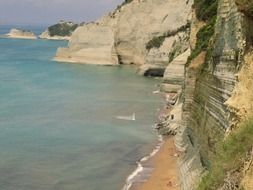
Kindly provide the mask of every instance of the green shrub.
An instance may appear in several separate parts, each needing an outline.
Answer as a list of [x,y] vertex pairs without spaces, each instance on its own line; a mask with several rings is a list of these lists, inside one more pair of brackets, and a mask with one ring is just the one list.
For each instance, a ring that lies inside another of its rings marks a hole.
[[118,10],[123,6],[127,4],[132,2],[134,0],[124,0],[124,2],[120,5],[118,5],[116,10]]
[[240,171],[243,166],[248,153],[252,149],[253,145],[253,118],[243,124],[223,141],[216,144],[215,151],[215,155],[212,156],[210,161],[211,165],[209,169],[209,173],[203,178],[197,189],[200,190],[216,190],[223,185],[225,177],[227,172]]
[[216,16],[215,17],[211,17],[213,18],[204,26],[199,30],[196,37],[197,37],[197,41],[196,44],[195,49],[192,50],[191,54],[188,58],[187,63],[188,64],[195,58],[203,51],[207,51],[209,47],[209,44],[210,40],[214,34],[215,30]]
[[166,33],[160,36],[156,36],[151,39],[146,45],[146,49],[149,50],[153,48],[159,48],[163,43],[166,38],[173,36],[180,32],[186,31],[189,27],[190,29],[190,23],[186,23],[188,24],[182,26],[175,30],[169,31]]
[[194,6],[196,13],[198,19],[203,21],[207,21],[208,20],[214,16],[217,15],[218,0],[194,0]]
[[[198,32],[196,38],[197,36],[197,40],[196,44],[195,49],[193,49],[191,54],[188,58],[187,63],[187,65],[189,65],[191,61],[195,58],[203,51],[208,51],[210,56],[210,51],[207,49],[211,48],[210,41],[215,31],[215,26],[217,14],[218,5],[218,1],[216,0],[194,0],[194,6],[196,14],[198,19],[206,22],[206,25],[201,28]],[[206,58],[204,62],[208,61]],[[207,57],[210,58],[211,56]]]
[[149,41],[146,45],[146,49],[149,50],[153,48],[159,48],[163,43],[166,37],[166,35],[162,35],[162,36],[155,37]]
[[48,28],[50,36],[70,36],[74,30],[78,27],[78,24],[73,24],[63,23],[59,23],[54,25]]

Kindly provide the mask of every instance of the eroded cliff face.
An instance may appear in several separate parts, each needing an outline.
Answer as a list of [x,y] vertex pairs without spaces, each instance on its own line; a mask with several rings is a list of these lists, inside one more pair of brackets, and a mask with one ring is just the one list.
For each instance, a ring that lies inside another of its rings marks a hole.
[[[182,153],[178,163],[181,182],[181,190],[195,189],[199,179],[205,167],[210,165],[209,158],[214,149],[215,144],[223,139],[226,132],[230,131],[242,118],[252,116],[252,83],[252,64],[253,60],[252,53],[246,53],[252,44],[252,21],[246,16],[238,10],[235,0],[218,0],[218,10],[215,28],[215,32],[209,45],[208,50],[204,50],[197,56],[186,66],[187,58],[180,65],[184,65],[183,70],[177,63],[177,58],[168,65],[164,77],[164,81],[161,88],[164,92],[175,95],[168,99],[167,104],[172,107],[171,113],[160,126],[161,133],[175,134],[175,144]],[[195,37],[199,28],[205,24],[198,21],[194,14],[192,18],[191,31],[190,46],[193,50],[196,45],[196,41]],[[181,71],[177,71],[175,75],[172,70],[177,68],[181,68]],[[180,116],[175,118],[175,109]]]
[[[244,17],[238,10],[234,0],[220,0],[219,2],[217,18],[215,30],[213,50],[211,59],[207,61],[207,63],[203,65],[200,72],[196,71],[196,80],[195,86],[191,87],[186,84],[184,89],[191,88],[195,88],[192,100],[188,101],[185,98],[185,101],[190,103],[184,104],[185,120],[189,129],[189,134],[193,140],[193,144],[200,150],[200,154],[204,165],[209,165],[208,161],[209,151],[211,151],[217,141],[223,137],[225,131],[231,127],[231,120],[233,116],[224,103],[230,98],[236,83],[236,73],[238,72],[242,62],[245,49],[246,35]],[[202,60],[203,64],[206,60]],[[186,80],[189,80],[186,76]]]
[[93,24],[89,24],[84,27],[80,27],[76,29],[69,42],[69,48],[59,48],[56,53],[55,60],[60,61],[66,62],[83,63],[90,63],[100,65],[118,65],[118,58],[114,44],[115,44],[113,31],[110,27],[106,26],[101,26],[97,27],[97,26]]
[[[111,60],[107,59],[112,65],[121,63],[126,64],[136,64],[140,65],[145,63],[154,64],[168,64],[169,60],[168,55],[174,43],[182,39],[186,35],[183,31],[176,32],[179,28],[187,24],[191,10],[192,0],[180,0],[176,1],[172,0],[134,0],[131,2],[124,5],[93,23],[81,26],[73,33],[67,48],[58,50],[56,56],[56,60],[71,62],[73,61],[92,64],[100,62],[100,58],[98,61],[94,56],[89,56],[90,52],[98,55],[102,54],[107,58],[112,57]],[[152,38],[164,35],[173,31],[174,33],[165,38],[171,38],[166,40],[161,44],[161,48],[153,48],[150,50],[146,50],[146,45]],[[107,38],[106,43],[103,38]],[[187,50],[184,46],[182,49]],[[92,32],[90,32],[90,28],[92,28]],[[101,33],[102,29],[105,33]]]

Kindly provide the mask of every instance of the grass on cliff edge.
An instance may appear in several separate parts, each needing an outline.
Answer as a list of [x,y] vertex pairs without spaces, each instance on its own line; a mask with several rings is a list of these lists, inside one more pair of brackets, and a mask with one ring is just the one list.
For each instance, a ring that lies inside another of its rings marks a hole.
[[244,165],[245,160],[248,152],[252,149],[253,145],[253,117],[252,119],[244,123],[235,131],[230,135],[223,141],[218,143],[215,148],[216,152],[214,156],[211,157],[211,165],[209,169],[209,173],[205,176],[203,178],[197,189],[198,190],[216,190],[223,185],[225,177],[228,172],[240,171]]
[[78,27],[78,24],[70,25],[67,23],[60,23],[53,25],[48,28],[50,36],[70,36],[74,30]]
[[177,29],[175,30],[169,31],[160,36],[156,36],[151,39],[151,40],[147,42],[146,47],[147,50],[149,50],[153,48],[160,48],[163,43],[164,42],[166,38],[173,36],[174,36],[178,33],[180,32],[184,32],[188,29],[190,28],[190,23],[186,23],[188,24],[183,25]]
[[206,23],[198,32],[196,37],[197,37],[196,47],[192,50],[191,54],[188,58],[187,63],[187,65],[189,65],[193,59],[197,57],[202,51],[208,51],[208,49],[211,49],[210,41],[214,34],[215,30],[216,16],[217,18],[218,1],[216,0],[194,0],[194,6],[197,18],[202,21]]

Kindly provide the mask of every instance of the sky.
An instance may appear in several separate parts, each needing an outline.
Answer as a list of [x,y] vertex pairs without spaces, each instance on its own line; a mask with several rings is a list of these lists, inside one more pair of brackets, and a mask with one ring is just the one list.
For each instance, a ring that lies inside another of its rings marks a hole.
[[0,24],[35,24],[39,25],[42,24],[52,24],[56,23],[61,20],[72,21],[80,23],[81,22],[86,22],[93,21],[111,10],[113,10],[115,7],[123,2],[123,0],[0,0]]

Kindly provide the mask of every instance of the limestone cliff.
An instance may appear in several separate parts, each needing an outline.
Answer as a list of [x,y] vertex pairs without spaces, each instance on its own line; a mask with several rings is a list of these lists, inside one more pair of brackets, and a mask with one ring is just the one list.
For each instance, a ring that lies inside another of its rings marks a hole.
[[[175,139],[175,144],[182,153],[179,162],[179,172],[181,180],[181,189],[187,190],[196,188],[198,180],[205,168],[209,168],[212,163],[210,163],[210,155],[215,154],[215,144],[223,140],[225,134],[244,119],[252,116],[252,68],[253,57],[251,53],[247,53],[250,49],[252,45],[252,19],[241,12],[237,5],[235,0],[220,0],[213,3],[209,7],[214,6],[218,2],[217,14],[213,11],[213,19],[203,19],[202,21],[193,15],[191,25],[190,46],[192,49],[192,53],[190,57],[185,59],[180,64],[177,60],[182,60],[180,57],[171,62],[165,71],[164,80],[160,90],[170,94],[167,104],[172,107],[171,113],[160,126],[162,133],[176,134]],[[198,5],[202,6],[209,1],[195,0],[195,9]],[[227,189],[226,181],[219,189]],[[210,186],[204,189],[218,189]],[[214,25],[214,33],[210,32]],[[208,41],[204,40],[209,37]],[[212,24],[215,20],[215,25]],[[179,65],[185,65],[184,67]]]
[[101,65],[118,65],[118,58],[114,44],[115,44],[113,31],[110,27],[106,26],[102,26],[98,27],[91,23],[84,27],[80,27],[76,29],[69,42],[69,48],[59,48],[55,57],[55,60],[60,61],[68,62],[83,63],[89,63]]
[[[101,53],[103,56],[108,58],[106,64],[110,63],[112,65],[123,63],[124,64],[136,64],[140,65],[145,63],[154,64],[168,64],[169,61],[168,54],[175,43],[185,37],[186,27],[184,31],[180,30],[183,26],[186,26],[190,15],[192,2],[191,0],[180,0],[176,1],[172,0],[135,0],[118,7],[117,9],[93,23],[86,24],[78,28],[73,34],[70,40],[68,47],[63,49],[58,49],[55,59],[59,61],[88,63],[103,64],[100,60],[90,54],[96,54],[99,58]],[[165,40],[161,42],[158,48],[156,47],[148,49],[146,47],[147,43],[155,37],[158,37],[163,35]],[[184,47],[178,47],[179,51],[183,48],[182,52],[188,48]]]

